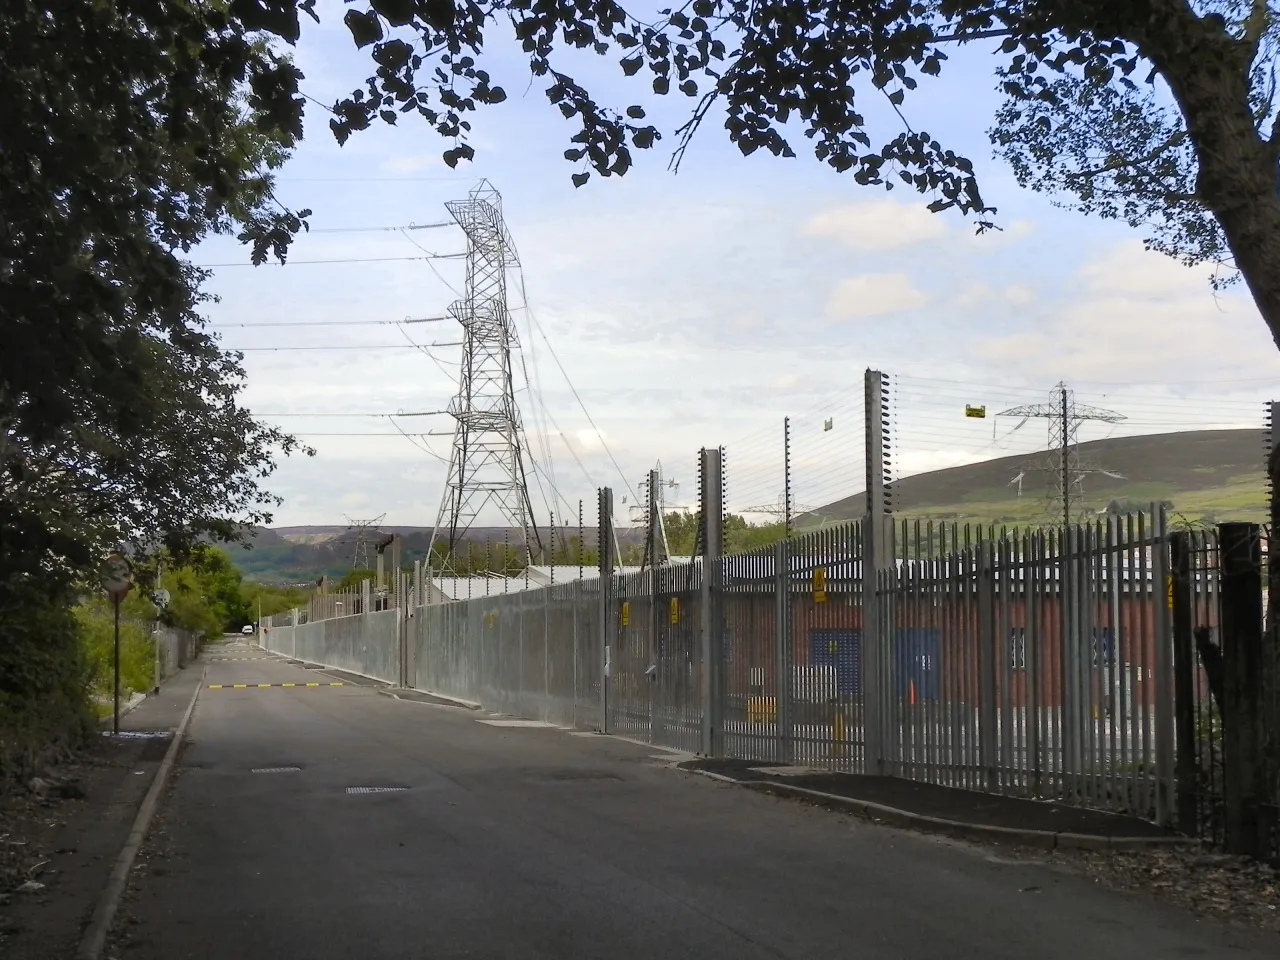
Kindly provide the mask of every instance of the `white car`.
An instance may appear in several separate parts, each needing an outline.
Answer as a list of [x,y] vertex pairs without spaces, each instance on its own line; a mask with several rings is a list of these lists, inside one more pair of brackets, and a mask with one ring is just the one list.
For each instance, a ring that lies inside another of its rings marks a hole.
[[242,628],[241,633],[244,635],[252,635],[255,631],[255,627],[251,624],[247,624]]

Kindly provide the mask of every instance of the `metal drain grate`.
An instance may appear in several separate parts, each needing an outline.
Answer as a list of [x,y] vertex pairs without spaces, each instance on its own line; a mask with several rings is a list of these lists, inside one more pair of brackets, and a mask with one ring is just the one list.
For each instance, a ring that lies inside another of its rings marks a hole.
[[301,768],[296,766],[281,766],[275,767],[252,768],[251,772],[256,774],[271,773],[300,772]]
[[358,786],[346,788],[346,793],[351,794],[369,794],[406,791],[408,787],[394,786]]

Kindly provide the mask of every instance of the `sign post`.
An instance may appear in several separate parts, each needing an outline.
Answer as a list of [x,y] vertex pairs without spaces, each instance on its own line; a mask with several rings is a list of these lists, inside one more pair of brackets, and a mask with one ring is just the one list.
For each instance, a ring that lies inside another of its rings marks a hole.
[[169,591],[161,586],[152,596],[152,602],[157,608],[157,617],[153,634],[154,662],[154,680],[153,695],[158,695],[162,679],[160,644],[160,615],[167,607],[171,599]]
[[114,619],[113,682],[113,734],[119,734],[120,651],[120,603],[132,588],[132,572],[128,559],[117,553],[109,556],[104,566],[100,583],[113,603]]

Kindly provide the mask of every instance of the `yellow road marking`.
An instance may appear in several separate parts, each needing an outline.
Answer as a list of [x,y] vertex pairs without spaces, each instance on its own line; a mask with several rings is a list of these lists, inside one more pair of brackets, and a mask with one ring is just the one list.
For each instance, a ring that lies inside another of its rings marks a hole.
[[244,689],[253,688],[258,689],[276,687],[284,688],[307,687],[341,687],[349,684],[342,682],[333,682],[325,684],[314,682],[302,684],[291,682],[287,683],[267,683],[245,684],[209,684],[207,689]]

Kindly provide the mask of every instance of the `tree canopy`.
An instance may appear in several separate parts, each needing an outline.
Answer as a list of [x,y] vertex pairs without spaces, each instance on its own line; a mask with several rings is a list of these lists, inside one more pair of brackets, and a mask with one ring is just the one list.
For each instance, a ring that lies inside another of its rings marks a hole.
[[177,552],[202,538],[234,538],[245,523],[262,522],[272,500],[259,488],[277,453],[295,448],[292,439],[255,421],[236,401],[244,379],[239,357],[224,352],[200,316],[204,275],[184,258],[193,245],[213,233],[233,233],[253,246],[257,262],[282,251],[307,214],[282,209],[272,198],[271,173],[302,133],[296,69],[234,15],[226,2],[168,3],[157,0],[49,5],[21,1],[5,5],[0,47],[0,292],[0,588],[19,575],[66,583],[116,541],[164,543]]
[[[1191,263],[1212,263],[1218,283],[1242,276],[1272,334],[1280,343],[1280,205],[1277,201],[1280,121],[1275,104],[1279,18],[1275,0],[717,0],[693,0],[654,15],[630,12],[615,0],[357,0],[342,17],[356,45],[370,50],[374,70],[360,86],[332,105],[330,126],[340,142],[371,125],[417,114],[448,141],[443,158],[452,166],[473,156],[471,114],[507,96],[485,65],[496,32],[515,37],[551,103],[577,126],[565,151],[575,184],[628,172],[636,151],[656,147],[665,133],[647,121],[643,103],[603,104],[569,72],[575,50],[616,58],[621,73],[644,81],[645,94],[686,96],[692,104],[687,120],[672,131],[674,165],[707,119],[721,120],[729,139],[746,155],[761,149],[790,158],[800,137],[811,141],[814,156],[863,185],[906,186],[925,195],[932,211],[955,209],[984,229],[999,223],[981,191],[972,161],[911,123],[909,98],[926,80],[943,76],[950,53],[965,45],[990,52],[993,82],[1006,97],[989,134],[1021,182],[1085,212],[1124,220],[1143,231],[1150,246]],[[313,0],[232,0],[244,25],[296,43],[301,31],[300,12],[316,17]],[[873,131],[866,105],[868,96],[893,108],[895,127]]]

